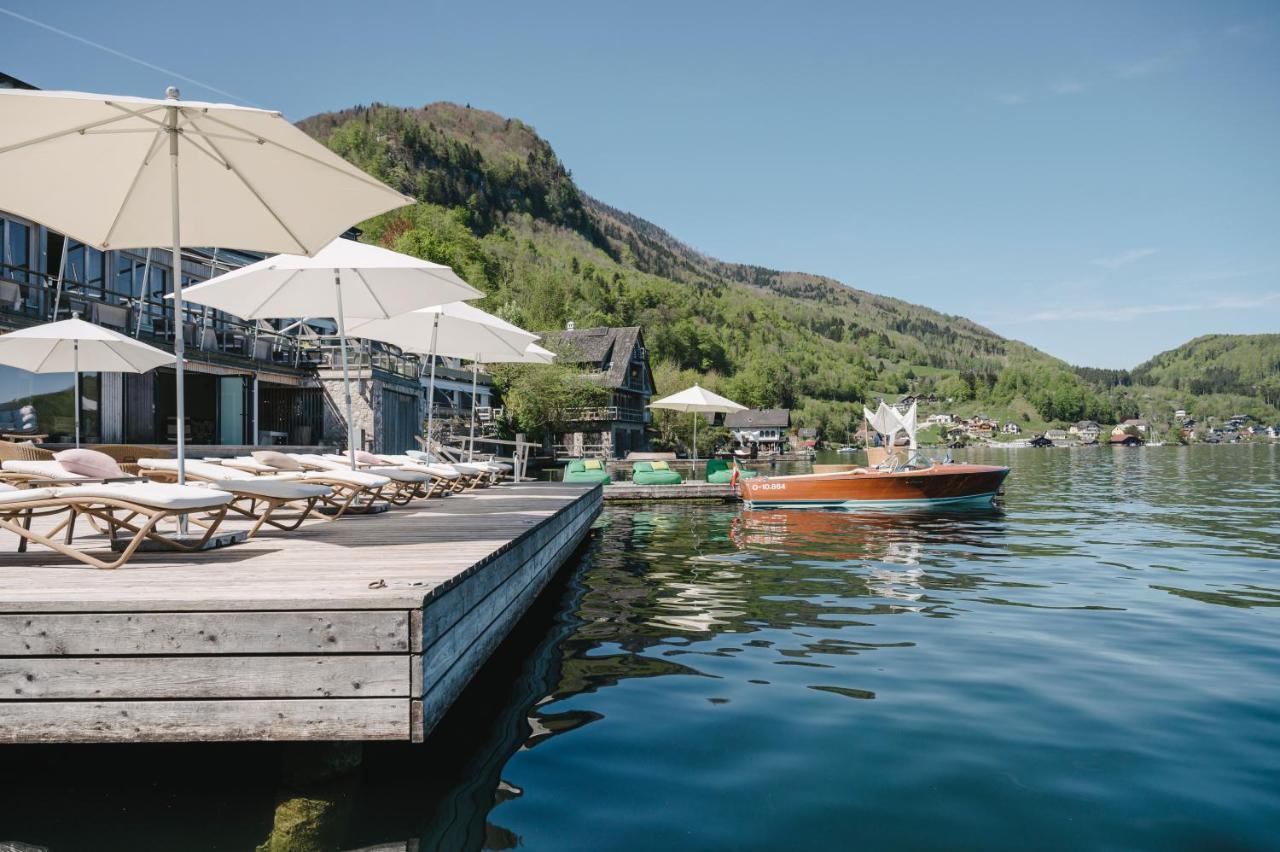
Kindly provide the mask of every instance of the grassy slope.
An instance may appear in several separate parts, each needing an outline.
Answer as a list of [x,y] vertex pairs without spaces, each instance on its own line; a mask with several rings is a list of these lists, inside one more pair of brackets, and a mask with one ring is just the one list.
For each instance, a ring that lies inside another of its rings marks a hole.
[[484,307],[537,331],[561,328],[570,318],[580,325],[639,323],[645,327],[661,392],[708,373],[711,384],[752,405],[787,405],[798,409],[798,421],[838,433],[855,420],[862,401],[911,389],[954,399],[947,409],[1017,420],[1032,429],[1086,415],[1101,420],[1147,412],[1142,406],[1165,406],[1165,394],[1091,386],[1063,363],[1022,343],[1005,339],[967,319],[848,287],[824,277],[719,261],[694,250],[655,225],[582,194],[547,143],[526,124],[485,111],[438,102],[421,108],[359,107],[306,119],[300,126],[367,171],[424,201],[421,205],[365,223],[368,238],[451,265],[488,294]]

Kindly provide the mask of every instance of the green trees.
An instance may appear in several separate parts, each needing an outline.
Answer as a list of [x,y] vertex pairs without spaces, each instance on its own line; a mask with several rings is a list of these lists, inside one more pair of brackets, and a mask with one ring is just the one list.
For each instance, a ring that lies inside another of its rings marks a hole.
[[611,395],[610,391],[584,376],[575,368],[562,365],[495,365],[490,368],[494,377],[494,385],[501,395],[509,416],[514,419],[517,428],[536,440],[542,437],[545,431],[562,431],[565,425],[573,420],[575,410],[607,406]]

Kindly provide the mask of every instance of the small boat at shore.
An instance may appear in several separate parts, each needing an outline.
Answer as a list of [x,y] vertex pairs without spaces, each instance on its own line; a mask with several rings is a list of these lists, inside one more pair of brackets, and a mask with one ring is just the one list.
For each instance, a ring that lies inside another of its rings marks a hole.
[[739,484],[741,496],[748,507],[812,507],[871,508],[905,506],[991,505],[1009,472],[1009,468],[1001,466],[934,462],[926,466],[887,470],[859,468],[843,471],[743,479]]
[[[903,414],[881,401],[877,412],[863,411],[868,424],[884,437],[884,447],[867,449],[873,467],[838,466],[833,470],[820,470],[813,473],[745,479],[738,483],[742,500],[749,507],[823,507],[860,508],[927,507],[949,505],[991,506],[1009,472],[1009,467],[920,460],[917,454],[916,439],[917,421],[915,404]],[[902,463],[893,448],[899,431],[907,433],[909,454],[906,464]]]

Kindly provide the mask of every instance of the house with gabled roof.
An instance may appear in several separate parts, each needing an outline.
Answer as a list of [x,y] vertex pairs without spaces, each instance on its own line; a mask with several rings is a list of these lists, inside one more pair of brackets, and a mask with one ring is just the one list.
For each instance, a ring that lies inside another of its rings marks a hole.
[[649,445],[647,430],[652,418],[647,405],[654,394],[654,383],[642,330],[640,326],[578,329],[571,323],[565,331],[545,334],[541,345],[555,352],[559,363],[580,366],[588,376],[611,391],[608,406],[577,411],[562,441],[571,455],[598,454],[614,458],[625,458],[628,453],[648,451]]

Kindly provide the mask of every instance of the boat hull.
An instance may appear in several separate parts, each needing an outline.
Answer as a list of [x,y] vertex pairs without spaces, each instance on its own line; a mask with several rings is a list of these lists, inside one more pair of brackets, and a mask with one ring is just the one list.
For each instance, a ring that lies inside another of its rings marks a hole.
[[742,499],[750,507],[798,507],[876,508],[991,505],[1010,469],[999,466],[951,464],[890,473],[873,471],[808,474],[743,480],[740,485]]

